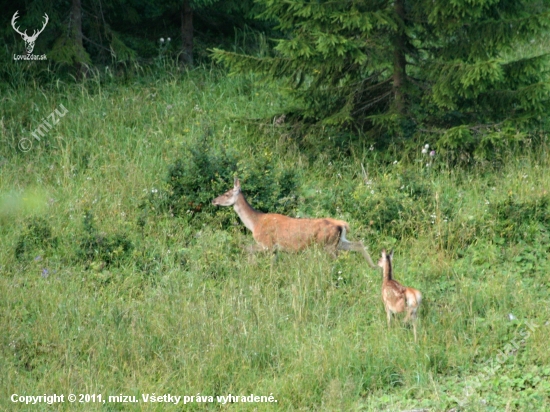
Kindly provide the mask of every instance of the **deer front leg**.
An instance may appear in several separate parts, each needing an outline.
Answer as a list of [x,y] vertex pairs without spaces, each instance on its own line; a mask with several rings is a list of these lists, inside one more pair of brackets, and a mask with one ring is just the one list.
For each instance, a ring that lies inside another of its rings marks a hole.
[[255,243],[256,244],[248,245],[250,246],[246,247],[246,251],[251,254],[259,252],[263,252],[267,251],[267,248],[259,244]]

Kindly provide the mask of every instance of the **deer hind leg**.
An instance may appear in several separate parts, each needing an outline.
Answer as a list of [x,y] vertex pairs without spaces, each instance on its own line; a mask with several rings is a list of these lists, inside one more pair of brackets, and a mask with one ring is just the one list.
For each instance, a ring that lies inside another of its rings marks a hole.
[[327,253],[333,258],[336,259],[338,256],[338,247],[334,245],[326,245],[324,248]]
[[404,322],[406,322],[410,321],[412,324],[414,336],[414,340],[416,343],[417,339],[416,325],[417,317],[417,307],[412,307],[412,306],[407,308],[407,314],[404,320]]
[[352,242],[348,241],[345,237],[345,230],[343,230],[342,235],[339,242],[337,246],[337,250],[353,251],[360,252],[367,261],[370,267],[376,269],[378,268],[373,262],[364,245],[360,242]]
[[412,307],[408,307],[406,313],[406,315],[403,321],[406,322],[407,322],[412,319],[413,313],[413,309]]

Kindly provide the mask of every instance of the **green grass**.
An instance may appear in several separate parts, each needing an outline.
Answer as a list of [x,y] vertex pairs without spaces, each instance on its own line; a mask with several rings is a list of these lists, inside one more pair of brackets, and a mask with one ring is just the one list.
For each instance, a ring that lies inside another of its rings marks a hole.
[[[280,115],[284,103],[277,88],[242,77],[227,77],[217,71],[205,69],[122,85],[90,81],[80,86],[59,83],[47,88],[7,90],[2,101],[0,165],[0,410],[52,410],[43,404],[26,408],[9,400],[12,393],[26,395],[83,393],[109,395],[171,394],[176,395],[272,395],[279,402],[225,405],[232,410],[328,410],[396,411],[409,409],[448,410],[461,403],[464,411],[542,411],[550,409],[549,330],[549,205],[550,172],[546,140],[536,152],[508,153],[500,164],[477,163],[466,169],[456,168],[437,157],[429,168],[419,149],[413,156],[355,150],[348,157],[327,149],[314,159],[301,151],[289,128],[258,120]],[[224,146],[241,154],[244,163],[255,157],[274,159],[277,167],[297,170],[298,198],[295,215],[346,218],[352,227],[351,240],[362,239],[376,259],[381,248],[395,248],[394,269],[398,280],[423,292],[418,344],[413,341],[412,330],[395,321],[388,331],[380,294],[381,274],[368,268],[360,255],[343,253],[335,260],[315,248],[295,255],[248,255],[243,249],[254,241],[241,225],[224,225],[216,216],[234,215],[230,209],[191,217],[171,217],[169,212],[145,211],[140,206],[153,193],[165,191],[168,167],[186,153],[185,148],[205,140],[213,147]],[[61,103],[68,112],[43,139],[23,154],[16,145]],[[55,406],[59,410],[182,410],[182,405],[113,403],[79,405],[66,403]],[[184,410],[216,410],[218,403],[187,403]],[[42,217],[51,230],[50,237],[28,225]],[[83,254],[83,238],[94,241],[90,255]],[[93,229],[85,229],[84,216],[91,212]],[[525,337],[526,321],[539,326]],[[483,373],[490,364],[501,366],[494,374]],[[133,247],[125,252],[121,241],[130,241]],[[25,253],[15,258],[18,244]],[[512,352],[510,342],[519,342]],[[381,161],[392,157],[397,163]]]

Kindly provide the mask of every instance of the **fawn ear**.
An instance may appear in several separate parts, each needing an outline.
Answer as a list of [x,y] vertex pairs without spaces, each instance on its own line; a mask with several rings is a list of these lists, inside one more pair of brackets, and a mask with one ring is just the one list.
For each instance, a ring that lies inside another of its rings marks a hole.
[[239,179],[236,176],[234,179],[234,189],[240,191],[241,188]]
[[390,259],[393,259],[393,253],[394,253],[393,249],[391,250],[389,255]]
[[383,258],[387,257],[386,256],[386,250],[384,249],[382,249],[381,253]]

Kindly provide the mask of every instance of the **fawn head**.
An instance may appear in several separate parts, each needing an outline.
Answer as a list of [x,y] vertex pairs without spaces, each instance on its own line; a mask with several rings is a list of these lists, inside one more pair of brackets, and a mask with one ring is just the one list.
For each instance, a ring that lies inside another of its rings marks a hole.
[[387,254],[385,249],[383,249],[381,253],[381,257],[378,262],[377,265],[382,268],[384,268],[386,263],[386,261],[390,264],[393,257],[393,251],[392,249],[388,255],[388,252]]
[[234,183],[234,187],[225,193],[219,196],[212,201],[212,205],[223,206],[230,206],[234,205],[241,191],[241,187],[238,178],[235,178]]

